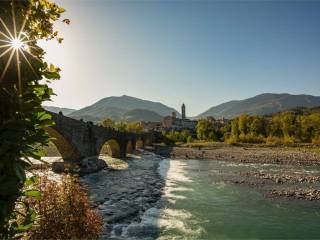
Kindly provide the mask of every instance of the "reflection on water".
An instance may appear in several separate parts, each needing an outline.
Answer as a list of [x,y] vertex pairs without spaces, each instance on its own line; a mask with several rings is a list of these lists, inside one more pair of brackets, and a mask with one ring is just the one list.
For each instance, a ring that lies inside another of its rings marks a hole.
[[233,239],[237,238],[252,239],[288,239],[296,238],[301,239],[314,238],[320,239],[319,223],[320,219],[320,206],[317,202],[273,200],[266,198],[259,192],[253,188],[230,184],[225,180],[233,177],[240,171],[256,170],[270,172],[294,172],[298,173],[319,172],[319,168],[283,166],[268,164],[259,165],[255,164],[238,164],[216,161],[190,160],[164,160],[160,163],[159,172],[167,180],[161,209],[151,208],[144,214],[142,224],[156,225],[160,230],[160,236],[156,239]]

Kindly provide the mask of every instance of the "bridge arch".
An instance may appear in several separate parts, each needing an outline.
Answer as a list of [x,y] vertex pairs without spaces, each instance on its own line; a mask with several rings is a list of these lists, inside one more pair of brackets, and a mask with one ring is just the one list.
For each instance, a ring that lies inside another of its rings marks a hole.
[[101,148],[100,153],[100,155],[108,155],[114,158],[120,158],[120,145],[118,141],[114,139],[110,139],[106,141]]
[[73,160],[81,158],[81,156],[75,147],[60,133],[55,129],[50,127],[49,127],[44,130],[49,134],[49,136],[53,139],[51,139],[53,143],[54,144],[64,160]]

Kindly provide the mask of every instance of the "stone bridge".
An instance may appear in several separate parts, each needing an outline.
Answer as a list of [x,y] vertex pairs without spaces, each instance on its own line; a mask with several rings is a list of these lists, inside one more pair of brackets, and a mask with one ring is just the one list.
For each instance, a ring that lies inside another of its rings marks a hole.
[[77,120],[67,117],[60,113],[60,114],[49,112],[48,113],[52,115],[52,119],[56,124],[46,130],[53,139],[53,142],[64,160],[77,160],[88,157],[98,156],[101,154],[107,153],[113,157],[120,158],[125,158],[127,153],[132,153],[137,148],[144,148],[144,147],[152,144],[156,139],[157,133],[131,133],[118,131],[112,128],[107,128],[95,125],[91,122],[85,122],[81,120]]

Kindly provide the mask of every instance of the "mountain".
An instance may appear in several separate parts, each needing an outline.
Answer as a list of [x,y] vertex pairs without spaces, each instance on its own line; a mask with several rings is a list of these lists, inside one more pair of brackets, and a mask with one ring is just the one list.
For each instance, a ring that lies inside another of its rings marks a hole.
[[161,122],[163,118],[163,116],[159,115],[159,114],[152,111],[147,110],[143,109],[136,109],[129,111],[124,114],[123,117],[126,121],[131,122],[143,121],[148,122]]
[[64,115],[68,115],[77,110],[73,109],[65,108],[63,108],[51,106],[43,106],[44,109],[48,111],[54,112],[55,113],[59,113],[61,111]]
[[[181,116],[176,110],[165,105],[161,103],[144,100],[137,98],[124,95],[119,97],[110,97],[104,98],[93,104],[79,110],[75,111],[67,116],[72,117],[78,119],[83,118],[84,120],[88,120],[88,117],[93,117],[96,119],[102,120],[106,118],[110,118],[116,121],[123,120],[127,118],[132,115],[138,118],[137,114],[143,110],[143,114],[144,118],[139,119],[146,121],[145,119],[158,119],[159,115],[162,117],[169,115],[173,112],[176,112],[177,116]],[[132,113],[133,110],[137,110]]]
[[197,116],[196,118],[200,118],[210,116],[217,118],[232,118],[242,113],[246,113],[252,115],[263,115],[270,114],[291,109],[298,107],[306,107],[308,108],[320,106],[320,96],[302,95],[292,95],[287,93],[281,94],[265,93],[244,100],[234,101],[227,102],[211,108],[203,113]]

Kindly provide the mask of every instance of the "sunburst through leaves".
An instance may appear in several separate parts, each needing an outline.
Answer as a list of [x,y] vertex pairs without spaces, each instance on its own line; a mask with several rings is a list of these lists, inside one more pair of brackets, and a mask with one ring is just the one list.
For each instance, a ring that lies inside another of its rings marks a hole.
[[11,30],[0,16],[0,22],[3,27],[3,31],[0,30],[0,58],[6,58],[6,61],[3,69],[0,70],[0,83],[2,82],[6,75],[9,68],[13,62],[14,57],[17,65],[16,74],[18,81],[20,91],[22,84],[21,81],[21,59],[23,58],[32,71],[35,72],[31,64],[26,55],[26,54],[35,57],[35,56],[31,54],[30,50],[33,46],[27,44],[35,40],[29,40],[24,30],[28,16],[25,17],[19,31],[17,29],[18,27],[16,23],[16,18],[15,14],[14,3],[12,2],[12,28]]

